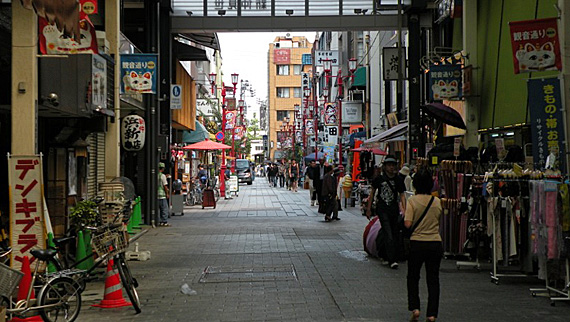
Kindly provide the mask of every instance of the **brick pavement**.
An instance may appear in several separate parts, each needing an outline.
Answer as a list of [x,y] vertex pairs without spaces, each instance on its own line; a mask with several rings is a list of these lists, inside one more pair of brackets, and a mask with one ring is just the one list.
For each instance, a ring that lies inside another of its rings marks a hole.
[[[152,259],[145,262],[130,262],[131,269],[140,282],[138,290],[143,304],[143,313],[135,316],[133,308],[101,309],[88,306],[102,297],[103,282],[93,283],[85,293],[85,303],[79,321],[363,321],[407,321],[406,263],[395,271],[381,265],[379,261],[363,256],[361,239],[363,228],[367,222],[354,207],[340,213],[341,221],[328,223],[309,204],[307,190],[293,193],[280,188],[270,188],[264,178],[258,178],[252,186],[240,185],[240,196],[229,201],[221,200],[216,208],[186,207],[185,215],[171,218],[172,227],[161,227],[153,229],[139,239],[140,249],[152,251]],[[457,271],[454,261],[444,259],[440,276],[442,289],[439,321],[570,321],[570,306],[566,303],[559,303],[553,308],[548,299],[531,297],[528,288],[544,286],[542,282],[533,277],[521,278],[503,278],[498,286],[490,283],[488,264],[484,264],[481,272],[466,268]],[[186,283],[198,293],[194,295],[183,295],[179,288]],[[424,279],[421,291],[424,308],[427,297]]]

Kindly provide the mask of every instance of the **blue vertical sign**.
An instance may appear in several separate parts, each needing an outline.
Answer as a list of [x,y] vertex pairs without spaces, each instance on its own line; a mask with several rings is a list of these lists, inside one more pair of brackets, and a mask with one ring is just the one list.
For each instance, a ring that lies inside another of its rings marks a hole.
[[461,65],[455,64],[450,65],[431,65],[429,72],[429,80],[430,100],[459,100],[463,98],[462,87],[462,74]]
[[532,122],[531,128],[532,132],[533,155],[534,163],[540,167],[544,167],[547,157],[551,152],[556,156],[559,163],[559,167],[563,172],[565,169],[565,148],[564,144],[565,140],[564,122],[565,122],[562,111],[563,105],[561,96],[560,81],[558,78],[549,78],[545,79],[528,79],[528,91],[530,115]]
[[122,54],[120,58],[121,60],[121,94],[156,94],[157,90],[157,54]]

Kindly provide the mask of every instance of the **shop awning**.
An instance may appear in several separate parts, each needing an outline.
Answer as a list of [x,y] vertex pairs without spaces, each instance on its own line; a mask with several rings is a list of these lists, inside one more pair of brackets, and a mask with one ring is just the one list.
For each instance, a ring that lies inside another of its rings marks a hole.
[[355,72],[354,76],[354,80],[352,84],[352,88],[366,88],[366,77],[367,71],[365,66],[363,66],[358,68]]
[[173,57],[181,61],[209,61],[205,50],[201,49],[185,43],[183,43],[177,40],[172,40],[172,47]]
[[182,139],[182,143],[194,143],[201,142],[207,139],[209,139],[210,136],[208,131],[207,130],[200,122],[196,121],[196,130],[194,131],[184,131],[183,134]]
[[364,141],[365,144],[369,143],[382,142],[404,135],[407,132],[408,128],[408,123],[406,122],[407,123],[402,123],[395,126],[369,139]]

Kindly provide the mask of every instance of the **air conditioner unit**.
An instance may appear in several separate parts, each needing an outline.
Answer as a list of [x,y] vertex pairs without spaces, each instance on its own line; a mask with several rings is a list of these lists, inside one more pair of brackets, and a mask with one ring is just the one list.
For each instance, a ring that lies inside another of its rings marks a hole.
[[354,90],[349,92],[349,97],[351,101],[360,101],[365,102],[364,91],[360,90]]

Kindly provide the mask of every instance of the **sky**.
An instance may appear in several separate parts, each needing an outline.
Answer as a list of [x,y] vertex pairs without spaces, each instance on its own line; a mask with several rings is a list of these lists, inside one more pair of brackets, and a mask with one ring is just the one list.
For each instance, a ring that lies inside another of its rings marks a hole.
[[[256,91],[256,97],[252,99],[248,94],[246,98],[246,103],[253,108],[249,108],[247,118],[251,119],[255,111],[259,120],[259,110],[256,98],[262,99],[267,98],[268,82],[268,76],[267,63],[269,44],[274,41],[275,37],[281,36],[285,36],[288,32],[235,32],[233,33],[218,33],[221,51],[222,61],[222,70],[224,74],[224,81],[226,85],[231,85],[231,73],[238,73],[240,80],[248,80],[251,85]],[[316,32],[290,32],[290,36],[305,36],[310,42],[314,42]],[[238,84],[238,94],[239,92],[239,82]]]

